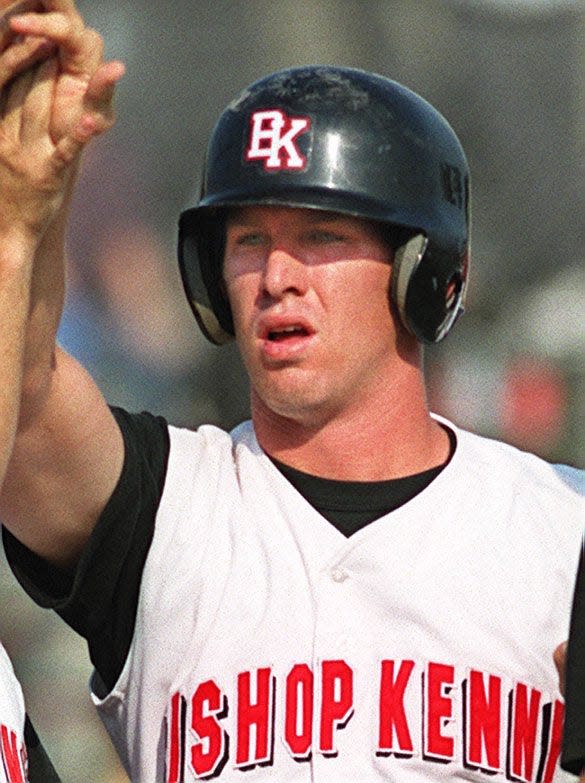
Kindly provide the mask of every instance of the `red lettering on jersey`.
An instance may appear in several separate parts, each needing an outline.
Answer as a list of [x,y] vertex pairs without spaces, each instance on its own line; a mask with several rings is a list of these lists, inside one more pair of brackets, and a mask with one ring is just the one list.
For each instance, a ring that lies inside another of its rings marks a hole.
[[435,663],[428,664],[425,676],[424,699],[424,755],[430,758],[448,761],[454,760],[454,741],[452,737],[446,736],[441,732],[453,719],[453,707],[449,692],[453,686],[454,680],[454,667],[450,665]]
[[342,728],[347,724],[353,713],[353,671],[344,660],[330,660],[322,662],[321,681],[321,712],[319,750],[323,755],[337,755],[334,739],[334,733],[337,728]]
[[[243,672],[238,675],[237,682],[237,745],[235,767],[253,765],[271,760],[272,754],[274,681],[270,668],[256,669],[256,692],[253,700],[251,693],[251,672]],[[251,743],[252,728],[254,726],[255,742]]]
[[401,661],[399,669],[395,677],[394,670],[395,661],[391,660],[382,660],[379,708],[379,730],[378,753],[395,753],[409,756],[413,754],[413,745],[404,707],[404,696],[415,662],[411,660]]
[[186,702],[179,692],[172,695],[167,720],[167,771],[165,779],[166,783],[180,783],[183,779],[185,740],[185,720]]
[[562,737],[565,707],[563,703],[556,700],[553,705],[553,711],[547,760],[544,772],[542,779],[542,783],[552,783],[555,773],[561,750]]
[[464,735],[466,739],[465,756],[467,765],[487,771],[494,772],[500,771],[501,699],[501,678],[492,675],[488,676],[486,689],[485,674],[479,671],[471,670],[467,685],[467,692]]
[[297,759],[306,759],[311,754],[314,687],[314,678],[313,673],[307,664],[297,664],[290,671],[286,680],[286,693],[285,716],[284,741],[292,756]]
[[1,735],[1,750],[2,760],[6,777],[8,783],[25,783],[24,771],[21,761],[21,756],[18,744],[17,734],[2,724],[0,731]]
[[510,733],[509,763],[511,776],[515,779],[529,783],[533,780],[534,761],[541,694],[537,689],[530,689],[530,694],[527,686],[519,682],[511,693],[512,707]]
[[279,109],[255,111],[251,117],[249,145],[246,150],[246,161],[264,160],[264,169],[272,171],[284,169],[301,170],[306,167],[306,157],[301,154],[296,141],[299,134],[306,132],[310,127],[310,119],[306,117],[292,117],[287,115]]
[[[465,768],[523,783],[553,783],[558,769],[565,706],[527,684],[516,682],[506,704],[502,693],[509,690],[500,676],[469,668],[466,680],[457,679],[455,665],[429,661],[421,677],[416,660],[381,660],[379,680],[363,682],[365,688],[379,688],[376,756],[419,757],[430,762],[458,763],[450,769],[456,775]],[[275,718],[279,719],[279,732],[289,756],[299,762],[310,759],[313,751],[332,758],[350,737],[336,733],[347,725],[354,712],[354,671],[344,659],[322,660],[318,674],[307,662],[292,665],[282,683],[284,691],[276,712],[276,681],[272,667],[252,668],[236,674],[233,698],[230,692],[234,737],[230,737],[223,727],[228,711],[228,697],[212,678],[199,684],[191,697],[172,692],[162,727],[166,735],[166,766],[163,783],[184,783],[188,780],[218,778],[229,760],[235,769],[245,770],[272,763],[274,754]],[[27,779],[26,749],[17,747],[17,734],[0,725],[0,777],[10,783],[24,783]],[[416,703],[422,703],[422,745],[419,745],[418,719],[413,723],[411,711]],[[364,716],[367,721],[376,721],[376,714]],[[461,705],[455,689],[461,689]]]
[[217,684],[211,679],[200,684],[193,695],[191,702],[191,727],[199,739],[191,746],[190,762],[195,774],[199,778],[213,774],[224,760],[227,752],[226,732],[218,721],[225,713],[226,700]]

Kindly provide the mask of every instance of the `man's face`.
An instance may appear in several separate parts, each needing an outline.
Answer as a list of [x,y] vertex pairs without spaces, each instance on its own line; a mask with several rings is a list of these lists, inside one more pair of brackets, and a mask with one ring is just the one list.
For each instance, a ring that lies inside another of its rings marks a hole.
[[390,311],[389,290],[391,271],[391,251],[375,225],[367,221],[335,213],[300,208],[253,206],[234,211],[228,218],[224,270],[224,278],[233,315],[237,341],[251,380],[253,407],[308,424],[316,424],[362,403],[387,378],[396,354],[396,332]]

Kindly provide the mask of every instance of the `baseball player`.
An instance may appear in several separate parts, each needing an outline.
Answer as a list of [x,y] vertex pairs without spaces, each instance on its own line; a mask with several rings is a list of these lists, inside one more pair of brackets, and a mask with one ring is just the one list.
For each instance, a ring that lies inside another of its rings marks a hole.
[[[246,88],[222,113],[209,141],[200,197],[179,219],[179,262],[188,299],[201,329],[216,344],[236,339],[250,379],[252,419],[229,433],[208,425],[193,431],[172,427],[159,417],[109,408],[86,371],[54,344],[63,293],[61,264],[35,264],[32,286],[44,317],[30,316],[26,338],[32,357],[21,402],[25,423],[19,428],[1,504],[8,558],[23,586],[41,604],[52,607],[87,640],[93,665],[92,697],[132,781],[378,781],[557,781],[564,709],[551,652],[567,635],[585,508],[585,475],[462,430],[428,411],[422,365],[422,345],[443,340],[463,310],[469,265],[469,171],[461,145],[445,119],[421,97],[385,77],[344,67],[296,67],[269,75]],[[57,10],[13,19],[14,30],[55,40],[75,12],[73,2],[53,0]],[[49,209],[30,170],[1,194],[21,203],[29,215]],[[8,254],[29,259],[38,251],[43,232],[33,220],[26,240],[2,237]],[[67,185],[45,168],[44,192],[60,193]]]

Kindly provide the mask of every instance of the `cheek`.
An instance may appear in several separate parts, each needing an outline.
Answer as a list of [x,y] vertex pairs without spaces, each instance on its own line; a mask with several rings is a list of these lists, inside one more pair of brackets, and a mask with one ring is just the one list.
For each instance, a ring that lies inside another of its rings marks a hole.
[[255,281],[251,279],[251,275],[240,275],[234,278],[224,277],[224,290],[231,309],[235,327],[239,332],[250,317],[253,309],[257,294],[256,295],[257,287]]
[[390,274],[374,273],[368,269],[360,273],[351,275],[341,286],[337,286],[332,299],[333,309],[343,318],[348,329],[371,331],[389,322],[391,318],[390,293]]

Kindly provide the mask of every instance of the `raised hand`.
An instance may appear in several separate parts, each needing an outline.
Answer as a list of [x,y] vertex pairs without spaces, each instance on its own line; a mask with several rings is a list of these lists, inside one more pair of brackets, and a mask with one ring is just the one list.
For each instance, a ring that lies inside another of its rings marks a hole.
[[116,83],[125,70],[122,63],[103,63],[103,45],[99,35],[85,26],[73,2],[68,0],[40,0],[26,13],[13,15],[14,5],[0,0],[0,241],[5,263],[21,265],[32,271],[24,363],[25,375],[36,380],[27,384],[22,410],[24,417],[37,410],[49,382],[54,365],[55,339],[63,307],[65,271],[65,241],[68,209],[81,151],[90,139],[110,127],[113,122],[112,101]]
[[[114,122],[113,97],[116,84],[123,74],[124,66],[118,62],[103,62],[103,41],[96,31],[86,27],[72,0],[31,0],[8,5],[0,0],[0,9],[4,8],[0,31],[0,193],[4,206],[0,220],[0,231],[27,231],[38,239],[57,213],[64,199],[82,149],[91,138],[107,130]],[[22,14],[13,14],[18,8],[32,9]]]
[[52,108],[50,129],[53,140],[57,142],[69,137],[82,147],[90,138],[107,130],[114,122],[113,97],[116,83],[124,73],[124,65],[117,61],[103,62],[103,42],[101,36],[94,30],[85,26],[73,0],[42,0],[42,12],[31,12],[14,16],[10,20],[10,29],[26,40],[42,41],[57,47],[59,68]]
[[12,80],[9,86],[1,84],[3,92],[3,104],[0,116],[0,195],[3,205],[0,215],[0,236],[37,239],[42,236],[48,224],[59,208],[63,197],[64,184],[67,176],[67,164],[74,156],[78,145],[66,136],[57,145],[53,142],[49,131],[53,94],[58,72],[58,63],[54,57],[39,65],[29,69]]

